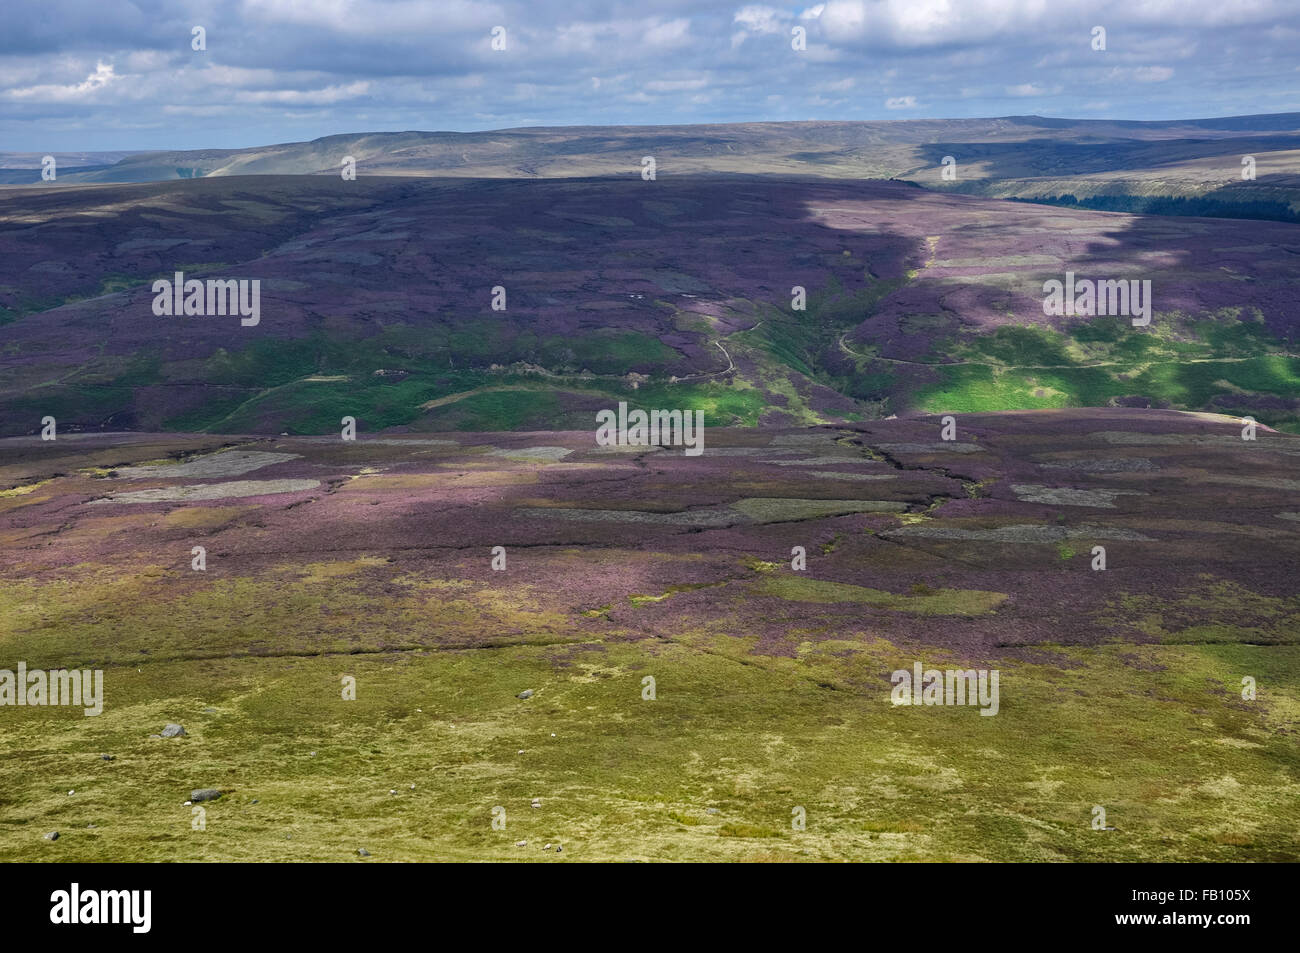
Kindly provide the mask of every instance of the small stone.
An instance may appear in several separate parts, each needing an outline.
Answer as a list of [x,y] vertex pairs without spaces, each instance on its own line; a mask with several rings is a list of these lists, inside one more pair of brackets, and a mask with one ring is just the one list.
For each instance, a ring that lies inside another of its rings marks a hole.
[[556,737],[556,733],[552,732],[550,736],[552,737]]
[[183,802],[183,806],[191,806],[192,802],[193,801],[188,801]]
[[396,789],[390,789],[390,795],[396,795],[397,793]]
[[517,695],[517,698],[525,700],[532,697],[535,692],[531,689],[526,689]]
[[75,790],[69,790],[68,793],[69,796],[75,795]]
[[109,754],[101,754],[101,759],[105,761],[114,761],[114,756]]
[[519,749],[517,753],[521,755],[525,753],[524,749]]
[[218,709],[211,707],[207,707],[202,710],[202,713],[208,714],[212,714],[217,713]]
[[168,723],[162,730],[161,737],[168,738],[184,736],[186,735],[185,729],[179,724]]
[[536,809],[541,807],[541,802],[539,798],[534,798],[531,802],[531,807]]
[[53,841],[57,840],[60,836],[58,831],[52,831],[43,835],[44,839],[48,840]]
[[98,826],[93,823],[88,823],[87,826],[88,829],[94,829]]
[[413,783],[410,784],[410,789],[413,790],[415,789],[416,785]]
[[563,849],[561,845],[557,845],[556,848],[556,852],[558,853],[562,852]]
[[515,843],[515,847],[527,847],[527,840],[522,840]]
[[711,807],[707,809],[706,813],[710,815],[717,815],[721,813],[719,809]]
[[310,753],[310,757],[316,757],[317,753],[316,751],[311,751]]
[[548,843],[542,848],[546,851],[548,851],[551,849],[552,845]]
[[261,802],[257,799],[253,799],[250,803],[255,805],[260,803]]
[[371,856],[370,852],[364,848],[360,848],[357,850],[357,854],[362,857],[367,857]]
[[191,801],[196,803],[213,800],[217,799],[221,797],[221,792],[217,789],[194,789],[191,794]]

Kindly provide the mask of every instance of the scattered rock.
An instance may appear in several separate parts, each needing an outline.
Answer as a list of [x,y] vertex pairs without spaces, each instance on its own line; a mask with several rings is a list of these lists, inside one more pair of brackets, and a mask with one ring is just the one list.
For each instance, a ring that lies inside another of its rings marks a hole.
[[217,789],[212,789],[194,789],[191,794],[191,801],[196,803],[213,800],[217,799],[221,797],[221,792]]
[[712,815],[717,815],[721,813],[720,809],[715,808],[711,807],[707,809],[706,813]]
[[539,798],[533,798],[531,802],[531,807],[535,809],[541,807],[541,802]]
[[113,755],[107,754],[101,754],[101,759],[105,761],[112,761],[115,759]]
[[532,697],[535,692],[531,689],[526,689],[517,695],[517,698],[522,699],[527,699]]
[[169,723],[163,728],[160,736],[164,738],[171,738],[175,737],[186,736],[185,728],[178,724]]
[[558,853],[562,852],[563,849],[561,845],[557,845],[556,848],[556,852]]
[[365,857],[371,856],[370,852],[363,848],[359,848],[357,851],[358,856]]
[[515,843],[515,847],[527,847],[527,840],[522,840]]
[[58,831],[52,831],[43,835],[44,839],[54,841],[58,839],[60,835]]

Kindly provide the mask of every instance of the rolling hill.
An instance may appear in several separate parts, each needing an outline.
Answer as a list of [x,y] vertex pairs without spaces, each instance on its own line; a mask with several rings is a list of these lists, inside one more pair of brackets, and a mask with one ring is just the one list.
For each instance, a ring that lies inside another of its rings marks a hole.
[[[356,159],[358,174],[482,178],[568,178],[639,175],[643,156],[651,155],[664,175],[779,175],[843,179],[895,178],[987,196],[1035,200],[1068,198],[1109,210],[1296,220],[1300,213],[1300,112],[1212,119],[1150,122],[1056,119],[1028,115],[985,119],[751,123],[668,126],[534,127],[469,133],[417,131],[336,135],[309,141],[244,148],[135,153],[107,165],[110,155],[69,155],[75,165],[59,177],[64,182],[136,182],[247,175],[338,175],[345,156]],[[39,183],[39,157],[0,155],[0,183]],[[1255,157],[1254,180],[1242,180],[1242,159]],[[954,159],[956,179],[943,179],[945,156]]]
[[[1291,224],[1100,213],[939,193],[901,182],[665,175],[649,182],[638,177],[534,180],[367,176],[351,183],[332,176],[229,176],[136,185],[59,185],[8,191],[0,222],[0,392],[4,433],[33,433],[47,414],[75,429],[166,429],[256,433],[324,433],[353,415],[365,429],[457,430],[572,429],[590,426],[594,410],[626,400],[648,406],[703,408],[711,424],[817,424],[913,413],[1119,405],[1249,414],[1281,430],[1300,426],[1300,333],[1295,310],[1300,236]],[[1045,316],[1043,284],[1069,272],[1084,278],[1151,281],[1152,323],[1134,328],[1128,318]],[[233,317],[155,316],[151,284],[180,272],[191,278],[260,280],[262,317],[254,328]],[[494,288],[504,289],[505,310],[493,309]]]

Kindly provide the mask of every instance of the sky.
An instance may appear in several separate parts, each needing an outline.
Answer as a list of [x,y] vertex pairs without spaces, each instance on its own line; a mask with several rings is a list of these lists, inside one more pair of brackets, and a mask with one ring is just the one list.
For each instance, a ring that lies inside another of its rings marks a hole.
[[985,117],[1029,114],[1070,118],[1173,119],[1300,111],[1300,2],[1294,0],[837,0],[794,6],[696,0],[474,2],[447,0],[6,0],[0,21],[0,152],[234,148],[368,131],[474,131],[525,126],[644,125],[717,122]]

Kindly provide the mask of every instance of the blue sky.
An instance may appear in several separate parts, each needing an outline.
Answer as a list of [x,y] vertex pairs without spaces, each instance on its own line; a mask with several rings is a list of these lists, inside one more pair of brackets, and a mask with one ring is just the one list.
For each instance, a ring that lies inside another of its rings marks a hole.
[[[1030,114],[1079,118],[1166,119],[1300,111],[1300,2],[1285,0],[841,0],[796,6],[693,0],[480,2],[425,0],[11,0],[0,16],[0,152],[240,147],[362,131],[495,129],[531,125],[646,124],[821,119],[949,118]],[[196,25],[206,30],[206,50],[191,49]],[[1093,50],[1093,28],[1105,28],[1106,50]],[[505,27],[505,50],[492,49],[493,28]],[[795,28],[804,30],[806,50],[792,49]]]

